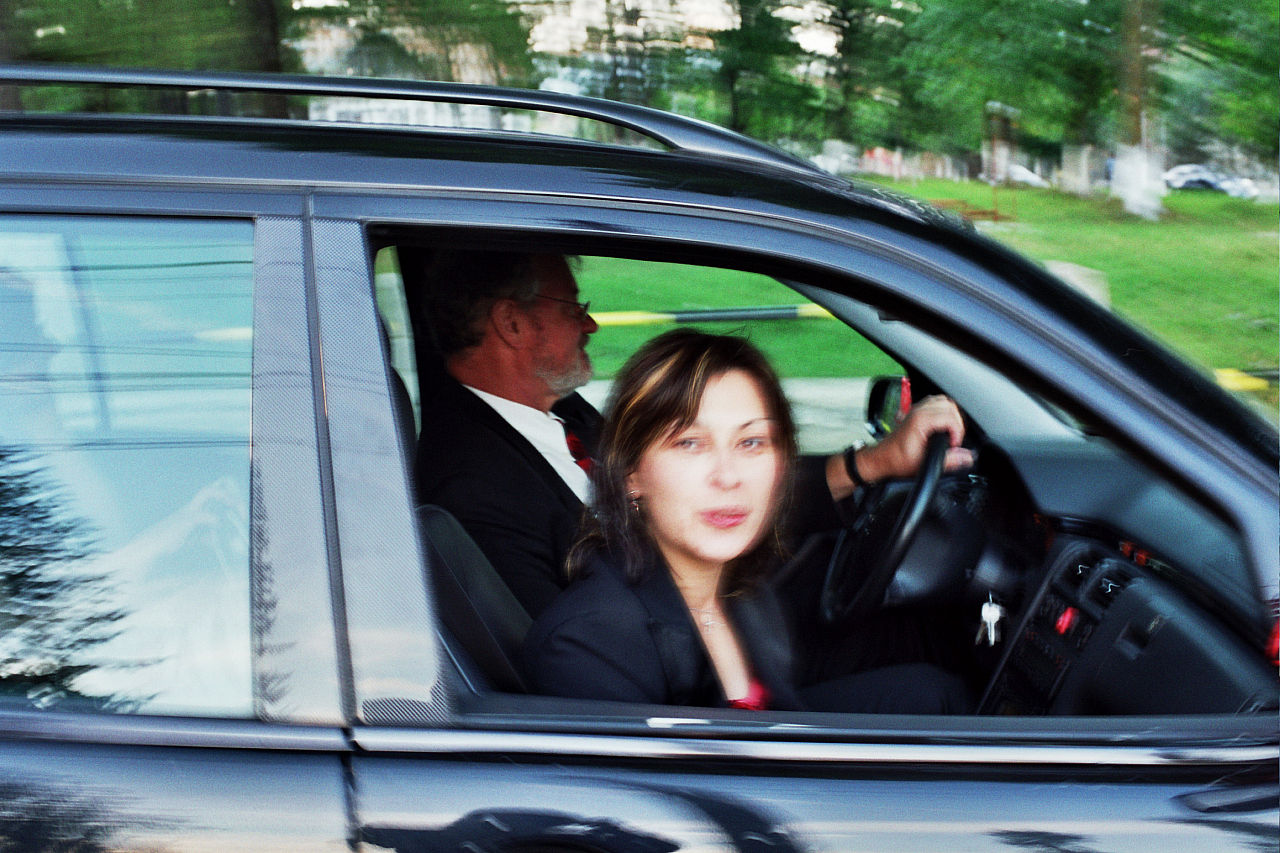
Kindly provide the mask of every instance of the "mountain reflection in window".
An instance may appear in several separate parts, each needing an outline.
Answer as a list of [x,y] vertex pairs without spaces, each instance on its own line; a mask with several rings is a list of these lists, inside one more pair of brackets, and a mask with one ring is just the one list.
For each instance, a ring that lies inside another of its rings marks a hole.
[[248,222],[31,216],[0,218],[0,696],[42,707],[238,716],[252,713],[249,583],[249,453],[252,335],[252,226]]

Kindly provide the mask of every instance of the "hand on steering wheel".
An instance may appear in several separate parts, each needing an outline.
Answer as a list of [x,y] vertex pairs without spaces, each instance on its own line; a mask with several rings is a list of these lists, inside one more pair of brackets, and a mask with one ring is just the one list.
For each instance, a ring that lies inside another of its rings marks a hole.
[[936,432],[929,436],[921,463],[901,509],[894,512],[891,496],[901,493],[901,483],[880,483],[870,487],[855,518],[839,534],[824,577],[820,600],[820,616],[825,623],[832,624],[850,617],[868,615],[880,606],[895,572],[905,556],[938,490],[951,442],[949,432]]

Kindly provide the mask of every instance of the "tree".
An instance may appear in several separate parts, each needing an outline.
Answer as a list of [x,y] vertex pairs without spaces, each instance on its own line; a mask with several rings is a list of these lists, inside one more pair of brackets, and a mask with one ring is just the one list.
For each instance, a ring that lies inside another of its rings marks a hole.
[[[127,3],[87,2],[80,0],[0,0],[0,59],[43,62],[182,69],[209,69],[277,73],[301,70],[301,61],[290,44],[308,26],[327,21],[355,22],[368,33],[390,35],[418,56],[435,48],[449,60],[439,65],[424,64],[435,78],[462,79],[461,65],[479,62],[490,70],[488,82],[528,83],[533,69],[528,57],[527,32],[515,7],[500,0],[354,0],[347,8],[295,6],[290,0],[133,0]],[[286,115],[285,102],[280,98],[268,100],[258,109],[272,115]],[[108,108],[109,103],[79,103],[76,108]]]
[[1163,106],[1169,117],[1174,146],[1181,149],[1186,159],[1201,159],[1206,141],[1217,138],[1258,158],[1272,163],[1280,154],[1280,90],[1275,83],[1280,60],[1280,6],[1268,0],[1242,0],[1229,4],[1194,2],[1165,5],[1165,18],[1177,26],[1170,26],[1162,69],[1167,82]]
[[776,99],[777,90],[796,84],[790,70],[803,53],[790,33],[790,24],[778,16],[778,3],[774,0],[740,0],[735,4],[739,24],[737,28],[715,33],[717,76],[729,102],[727,126],[733,130],[758,136],[763,133],[770,107],[784,106],[789,110],[795,110],[798,102],[793,98]]
[[[916,97],[934,115],[933,135],[940,134],[939,120],[952,129],[952,140],[973,147],[980,145],[982,105],[991,100],[1019,108],[1021,130],[1035,138],[1059,140],[1064,146],[1127,146],[1122,152],[1137,152],[1141,157],[1119,157],[1120,184],[1148,193],[1159,184],[1152,164],[1128,165],[1145,157],[1143,127],[1150,115],[1168,115],[1181,148],[1193,147],[1187,139],[1216,137],[1270,159],[1275,157],[1278,119],[1276,70],[1280,55],[1276,5],[1262,0],[1227,5],[1207,0],[1163,4],[1153,0],[1045,0],[1032,4],[1003,0],[928,0],[911,28],[906,65],[914,76]],[[1134,195],[1134,208],[1150,213],[1153,207]],[[1141,179],[1122,179],[1137,168]]]
[[532,82],[533,66],[528,53],[528,31],[516,8],[498,0],[354,0],[346,7],[304,7],[291,12],[290,34],[300,37],[310,28],[328,23],[357,30],[356,45],[341,71],[361,74],[394,71],[393,76],[526,86]]
[[1101,141],[1113,115],[1117,78],[1116,20],[1120,9],[1117,0],[1051,0],[1030,4],[1010,0],[931,0],[911,27],[907,63],[916,78],[919,102],[955,129],[956,142],[975,149],[982,143],[984,104],[993,101],[1019,109],[1021,125],[1028,133],[1077,145],[1095,144]]
[[94,668],[90,653],[116,635],[115,623],[125,614],[113,605],[109,579],[82,568],[91,550],[83,522],[67,516],[57,495],[45,483],[33,457],[20,448],[0,444],[0,691],[46,705],[73,698],[89,700],[102,707],[113,707],[125,701],[124,697],[86,696],[76,688],[77,678]]
[[[290,5],[282,0],[250,0],[244,4],[213,0],[133,0],[128,3],[81,2],[77,0],[0,0],[0,54],[8,50],[8,60],[109,66],[254,71],[273,73],[298,68],[296,57],[280,36]],[[48,109],[108,110],[120,102],[135,108],[159,107],[165,111],[185,111],[188,107],[185,97],[171,93],[45,91],[28,93],[30,108]],[[287,115],[284,99],[268,99],[258,109],[272,115]]]
[[829,66],[824,102],[828,135],[864,145],[885,141],[893,114],[902,103],[904,79],[899,59],[908,44],[910,23],[916,18],[918,6],[893,0],[826,0],[822,6],[822,22],[834,34],[834,55],[826,60]]

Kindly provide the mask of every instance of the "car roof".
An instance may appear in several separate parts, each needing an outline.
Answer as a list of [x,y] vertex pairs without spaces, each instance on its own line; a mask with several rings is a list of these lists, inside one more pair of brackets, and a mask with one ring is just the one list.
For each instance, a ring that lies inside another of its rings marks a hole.
[[65,84],[89,87],[157,88],[189,93],[210,90],[288,96],[319,96],[458,104],[551,113],[589,119],[637,135],[666,150],[644,149],[537,133],[440,126],[397,126],[200,115],[12,114],[0,120],[7,148],[0,170],[14,175],[123,176],[214,179],[223,175],[243,183],[259,178],[276,184],[414,186],[438,184],[440,172],[415,177],[413,161],[454,160],[458,186],[487,187],[504,167],[529,177],[528,165],[577,169],[576,185],[589,185],[593,179],[659,191],[663,184],[742,199],[780,197],[800,210],[808,206],[796,189],[802,187],[837,196],[873,211],[945,228],[967,227],[963,219],[921,201],[871,184],[857,184],[827,173],[808,161],[709,123],[640,106],[556,92],[424,81],[198,72],[180,72],[25,65],[0,67],[0,81],[41,86]]
[[931,241],[991,270],[1019,291],[1070,320],[1101,348],[1129,361],[1146,379],[1193,410],[1208,411],[1217,425],[1269,464],[1278,459],[1274,431],[1177,358],[1019,256],[977,234],[963,221],[920,200],[831,175],[800,159],[714,125],[642,107],[559,93],[433,82],[200,72],[196,73],[47,66],[0,66],[0,83],[160,88],[187,92],[205,89],[284,95],[346,96],[464,103],[592,118],[637,133],[669,149],[634,148],[542,134],[464,128],[383,126],[244,117],[93,114],[0,114],[0,177],[23,182],[68,180],[93,182],[256,187],[266,190],[363,189],[379,192],[451,191],[541,193],[677,204],[825,219],[853,216]]
[[11,116],[0,120],[0,174],[27,179],[135,179],[155,182],[260,184],[275,189],[351,189],[412,190],[424,188],[601,194],[658,201],[696,197],[732,199],[732,207],[785,205],[788,209],[833,212],[833,202],[846,213],[899,225],[953,230],[966,228],[962,221],[921,201],[872,185],[861,185],[817,171],[799,170],[784,164],[686,150],[666,151],[601,144],[568,138],[451,128],[393,128],[289,121],[95,115]]

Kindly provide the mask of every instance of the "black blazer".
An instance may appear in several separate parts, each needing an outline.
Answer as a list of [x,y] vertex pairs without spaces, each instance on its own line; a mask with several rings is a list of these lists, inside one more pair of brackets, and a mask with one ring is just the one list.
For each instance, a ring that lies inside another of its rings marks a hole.
[[[438,504],[457,518],[532,616],[541,612],[567,584],[563,566],[579,526],[583,504],[538,451],[490,406],[444,372],[423,386],[423,424],[414,471],[419,498],[423,503]],[[594,450],[601,419],[592,406],[575,393],[557,403],[553,410],[573,428],[590,452]]]
[[[616,562],[601,554],[589,564],[589,573],[564,592],[532,625],[522,650],[522,666],[532,693],[565,697],[708,707],[728,705],[691,616],[664,565],[654,566],[638,584],[628,584]],[[790,633],[777,600],[766,587],[755,594],[729,597],[726,610],[755,677],[769,689],[771,709],[802,710],[803,706],[795,691]]]

